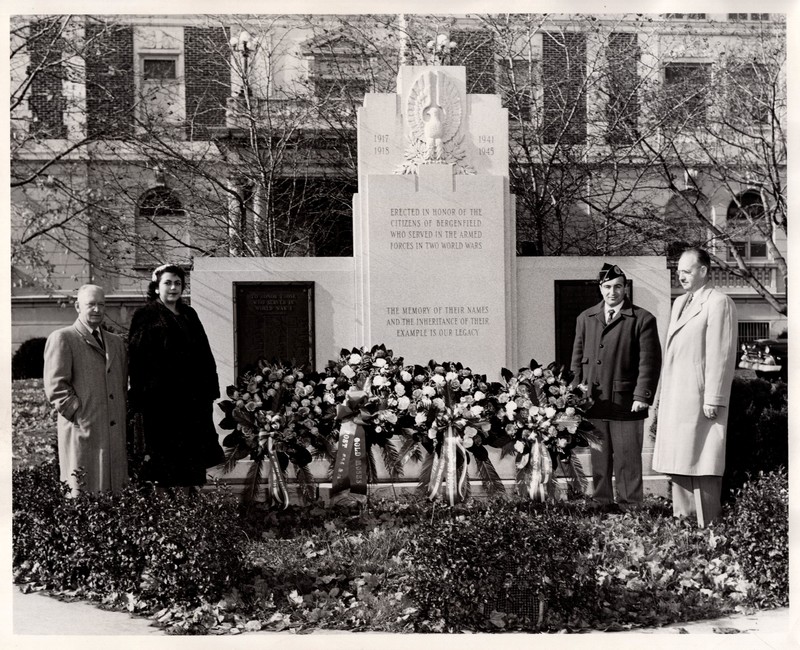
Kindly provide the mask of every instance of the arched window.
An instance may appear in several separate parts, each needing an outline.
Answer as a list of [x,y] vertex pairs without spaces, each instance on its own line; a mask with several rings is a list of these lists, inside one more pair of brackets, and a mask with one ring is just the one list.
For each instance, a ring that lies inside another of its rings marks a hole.
[[190,264],[188,219],[179,197],[171,190],[163,185],[148,190],[138,199],[136,219],[136,264],[140,267],[156,266],[167,262],[179,264]]
[[[758,228],[765,223],[765,212],[760,192],[752,188],[739,194],[729,204],[726,216],[726,228],[732,239],[732,244],[745,259],[766,259],[768,254],[765,237]],[[729,257],[733,260],[733,253],[729,250]]]

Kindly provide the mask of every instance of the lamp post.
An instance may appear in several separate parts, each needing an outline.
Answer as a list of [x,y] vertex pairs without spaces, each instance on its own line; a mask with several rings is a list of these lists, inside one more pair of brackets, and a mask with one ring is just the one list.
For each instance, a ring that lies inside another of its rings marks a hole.
[[239,92],[240,97],[246,94],[248,98],[251,93],[249,82],[249,58],[255,50],[256,42],[246,30],[242,30],[237,37],[230,38],[230,45],[233,51],[241,54],[242,58],[242,87]]
[[449,61],[450,52],[457,47],[457,43],[450,40],[448,34],[441,33],[427,43],[427,48],[433,53],[433,65],[447,65]]

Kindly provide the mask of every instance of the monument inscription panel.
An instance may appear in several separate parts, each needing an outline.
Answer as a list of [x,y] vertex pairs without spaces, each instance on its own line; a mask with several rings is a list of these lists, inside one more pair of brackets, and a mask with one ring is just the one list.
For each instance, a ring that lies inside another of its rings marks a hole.
[[481,372],[498,372],[506,357],[506,297],[504,257],[504,179],[494,176],[454,176],[451,165],[423,165],[418,176],[370,176],[367,234],[369,254],[365,261],[369,278],[367,323],[370,342],[384,342],[413,362],[426,362],[430,358],[461,361]]
[[315,367],[314,328],[314,282],[237,282],[235,288],[236,375],[254,368],[259,359],[278,360]]

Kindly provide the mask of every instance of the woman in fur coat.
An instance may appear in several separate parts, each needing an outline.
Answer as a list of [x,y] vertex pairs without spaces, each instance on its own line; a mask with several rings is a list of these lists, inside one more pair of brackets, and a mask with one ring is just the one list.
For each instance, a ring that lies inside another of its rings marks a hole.
[[198,486],[205,483],[207,468],[223,463],[224,457],[213,422],[213,403],[220,396],[216,366],[206,334],[196,312],[181,300],[185,285],[185,274],[181,266],[163,265],[154,271],[148,290],[148,303],[134,313],[129,333],[128,349],[130,386],[129,403],[135,418],[140,419],[144,442],[143,478],[164,487],[179,486]]

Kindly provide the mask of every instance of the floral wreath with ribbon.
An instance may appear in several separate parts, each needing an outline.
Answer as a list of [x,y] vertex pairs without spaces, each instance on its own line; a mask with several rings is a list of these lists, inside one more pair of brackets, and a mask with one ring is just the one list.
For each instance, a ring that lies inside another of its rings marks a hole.
[[246,480],[245,499],[252,499],[256,496],[261,477],[262,461],[267,461],[268,493],[273,501],[285,509],[290,504],[286,471],[292,463],[302,498],[309,500],[313,498],[314,482],[308,465],[313,460],[312,451],[317,455],[325,455],[327,448],[322,416],[324,387],[318,374],[286,364],[259,361],[256,370],[244,373],[237,385],[227,387],[228,399],[217,403],[226,417],[218,424],[222,430],[233,430],[223,441],[226,452],[225,472],[231,471],[239,459],[248,458],[253,461]]
[[339,361],[330,361],[326,369],[324,402],[334,408],[334,423],[329,432],[329,446],[336,451],[330,453],[334,460],[331,468],[332,496],[348,491],[353,495],[367,495],[367,484],[375,481],[377,474],[373,449],[377,447],[390,477],[394,479],[402,475],[399,452],[390,439],[409,423],[408,407],[411,401],[406,395],[411,377],[403,369],[403,357],[394,357],[392,351],[380,344],[368,349],[364,348],[342,349]]
[[427,367],[415,366],[413,373],[412,405],[410,409],[414,416],[414,426],[404,431],[409,436],[402,451],[402,463],[414,460],[423,463],[420,475],[420,488],[431,501],[438,498],[443,486],[447,502],[451,505],[466,498],[469,490],[468,467],[472,459],[489,492],[503,491],[502,483],[488,456],[486,445],[496,446],[497,440],[490,427],[491,403],[487,398],[488,386],[484,376],[473,375],[471,369],[459,363],[430,361]]
[[533,500],[544,501],[552,488],[555,469],[560,467],[565,476],[572,482],[581,482],[583,474],[573,450],[576,446],[586,447],[591,433],[591,426],[584,418],[584,413],[593,403],[585,386],[572,386],[570,373],[559,369],[554,363],[545,368],[532,359],[529,367],[520,369],[516,375],[504,368],[501,372],[504,382],[494,387],[492,399],[495,407],[494,429],[502,429],[507,439],[503,454],[516,453],[516,483],[519,494]]

